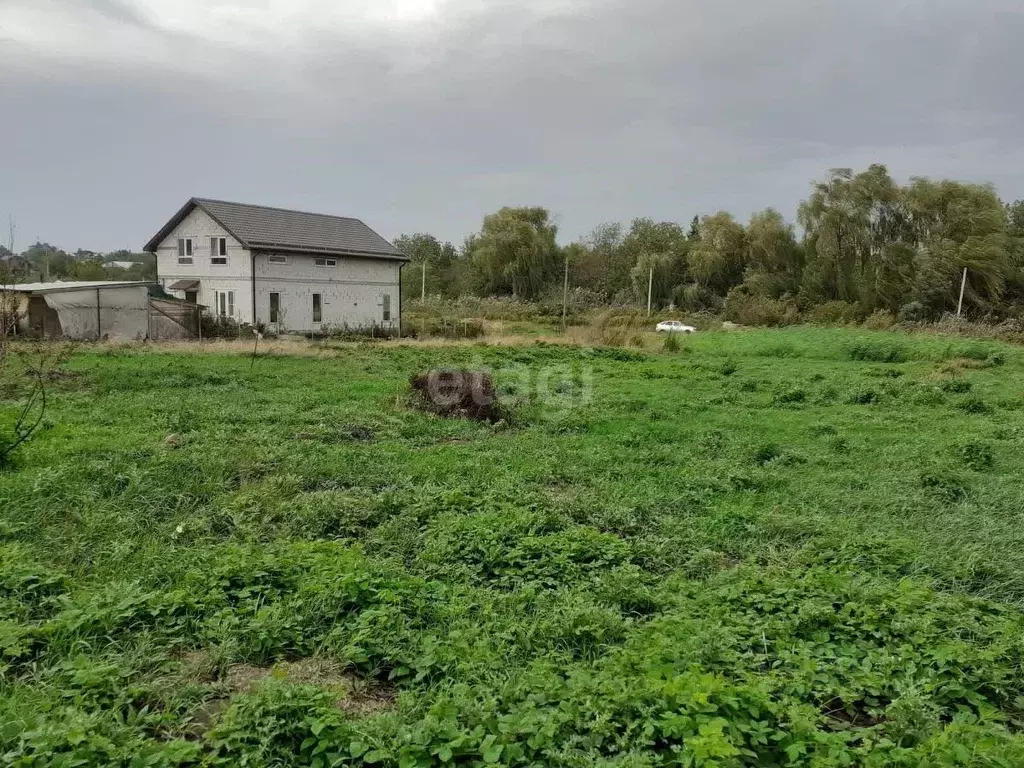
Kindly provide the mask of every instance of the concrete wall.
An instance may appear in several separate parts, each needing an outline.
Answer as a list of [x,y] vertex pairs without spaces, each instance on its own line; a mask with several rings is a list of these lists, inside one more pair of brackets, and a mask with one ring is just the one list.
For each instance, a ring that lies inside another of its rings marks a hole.
[[[157,247],[157,266],[159,282],[165,288],[180,280],[191,279],[199,280],[200,286],[197,302],[207,307],[211,314],[215,308],[215,291],[234,291],[234,320],[246,323],[252,323],[252,266],[250,252],[246,249],[204,211],[196,207]],[[227,265],[212,264],[210,237],[227,237]],[[194,247],[191,265],[179,263],[177,240],[182,237],[192,237]],[[167,291],[179,299],[185,299],[184,291]]]
[[[344,328],[357,329],[372,327],[398,330],[400,306],[399,276],[400,262],[385,260],[336,257],[336,266],[319,267],[315,265],[317,256],[304,254],[273,254],[288,259],[285,264],[271,263],[267,253],[258,252],[255,257],[257,318],[270,325],[270,292],[279,292],[281,312],[277,330],[302,331],[325,331]],[[322,318],[320,323],[313,323],[313,293],[321,294]],[[390,296],[391,309],[389,322],[383,319],[384,296]]]

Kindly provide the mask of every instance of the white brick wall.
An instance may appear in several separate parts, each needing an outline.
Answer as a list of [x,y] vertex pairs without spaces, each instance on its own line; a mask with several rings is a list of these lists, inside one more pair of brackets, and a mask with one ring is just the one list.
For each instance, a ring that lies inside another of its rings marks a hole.
[[[234,291],[235,319],[247,323],[252,323],[252,266],[250,252],[246,249],[200,208],[195,208],[157,247],[157,265],[159,281],[164,288],[180,280],[195,279],[200,281],[198,303],[208,306],[210,313],[215,311],[215,291]],[[212,264],[210,237],[227,237],[227,265]],[[177,239],[190,236],[193,240],[192,265],[179,263]],[[186,298],[183,291],[168,291],[178,298]]]
[[[377,327],[398,329],[400,306],[399,276],[401,263],[389,260],[335,257],[336,266],[316,267],[314,254],[277,254],[286,257],[286,264],[271,263],[266,253],[258,252],[255,257],[256,320],[270,324],[270,293],[279,293],[281,310],[279,330],[300,331]],[[200,282],[198,302],[215,312],[215,291],[234,291],[235,319],[248,323],[253,322],[252,255],[201,209],[195,208],[156,249],[159,281],[166,288],[179,280],[192,279]],[[210,237],[228,237],[226,265],[216,265],[211,262]],[[194,248],[191,265],[179,263],[177,239],[192,236]],[[322,321],[313,323],[313,296],[316,292],[321,295]],[[383,321],[384,296],[390,296],[391,321]],[[185,298],[182,291],[170,291],[179,298]]]
[[[399,313],[399,261],[336,257],[336,266],[315,267],[316,256],[303,254],[276,254],[287,259],[287,264],[270,263],[267,254],[258,253],[255,258],[257,305],[257,319],[270,323],[270,292],[280,293],[280,330],[302,331],[349,328],[354,329],[372,326],[397,329]],[[313,323],[313,294],[321,294],[322,319],[320,323]],[[383,320],[384,296],[390,296],[390,321]]]

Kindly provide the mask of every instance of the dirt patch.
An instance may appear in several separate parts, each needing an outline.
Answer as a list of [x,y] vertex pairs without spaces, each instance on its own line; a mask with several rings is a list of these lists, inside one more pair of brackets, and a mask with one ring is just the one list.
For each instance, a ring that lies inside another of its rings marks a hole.
[[377,680],[361,678],[336,661],[327,657],[315,657],[279,663],[263,667],[246,664],[231,664],[219,674],[215,664],[208,652],[199,651],[189,653],[182,657],[182,675],[191,682],[208,684],[212,695],[193,714],[187,735],[198,738],[209,729],[221,712],[229,706],[234,695],[255,693],[269,679],[293,685],[312,685],[337,694],[336,706],[348,714],[355,716],[366,716],[393,708],[398,694],[394,686]]
[[281,662],[269,667],[260,667],[244,664],[230,665],[219,680],[219,685],[232,694],[254,692],[266,679],[274,679],[297,685],[312,685],[341,694],[336,705],[344,711],[356,714],[367,714],[393,707],[397,693],[394,687],[375,680],[368,680],[355,675],[336,661],[327,657],[313,657],[295,661]]
[[411,386],[416,406],[425,411],[441,416],[453,418],[464,418],[495,423],[503,419],[503,414],[496,396],[491,376],[488,372],[463,369],[436,369],[427,373],[412,376]]

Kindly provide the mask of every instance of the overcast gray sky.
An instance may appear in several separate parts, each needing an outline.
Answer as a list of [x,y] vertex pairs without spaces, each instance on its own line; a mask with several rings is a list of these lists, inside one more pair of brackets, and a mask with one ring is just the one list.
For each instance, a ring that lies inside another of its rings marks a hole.
[[483,215],[505,205],[543,205],[552,209],[566,243],[605,221],[645,216],[678,221],[724,208],[742,217],[771,204],[792,219],[811,182],[831,167],[886,163],[898,179],[919,175],[993,182],[1004,199],[1024,197],[1024,4],[1015,0],[585,0],[0,0],[0,217],[14,216],[21,249],[38,237],[67,249],[139,248],[189,196],[203,196],[357,216],[391,239],[400,232],[427,231],[456,242],[479,226]]

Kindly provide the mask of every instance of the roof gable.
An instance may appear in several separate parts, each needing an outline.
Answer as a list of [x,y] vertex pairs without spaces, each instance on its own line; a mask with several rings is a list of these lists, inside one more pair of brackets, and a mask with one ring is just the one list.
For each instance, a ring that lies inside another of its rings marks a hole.
[[394,246],[358,219],[192,197],[145,246],[146,251],[153,252],[178,224],[196,208],[200,208],[247,248],[251,250],[279,250],[407,260]]

